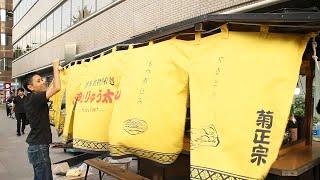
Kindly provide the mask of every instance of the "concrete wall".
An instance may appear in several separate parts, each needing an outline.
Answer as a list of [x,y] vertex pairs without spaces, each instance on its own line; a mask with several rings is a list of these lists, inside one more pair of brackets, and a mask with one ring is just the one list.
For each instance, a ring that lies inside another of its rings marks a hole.
[[[93,18],[88,20],[74,28],[71,27],[67,32],[41,46],[37,49],[15,60],[13,64],[13,77],[19,76],[26,72],[49,65],[54,58],[64,59],[64,45],[68,43],[77,43],[77,53],[82,53],[94,49],[100,48],[126,40],[133,36],[161,27],[204,14],[234,7],[244,6],[250,3],[260,2],[256,0],[222,0],[218,1],[214,0],[131,0],[126,0],[121,3],[105,11]],[[39,20],[49,10],[59,2],[59,0],[42,0],[37,3],[19,23],[13,28],[14,39],[20,36],[29,28]]]

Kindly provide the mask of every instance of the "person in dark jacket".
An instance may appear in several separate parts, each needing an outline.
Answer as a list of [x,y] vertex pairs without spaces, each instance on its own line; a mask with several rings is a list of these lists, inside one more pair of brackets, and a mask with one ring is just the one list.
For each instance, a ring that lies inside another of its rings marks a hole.
[[6,108],[7,116],[12,118],[12,108],[11,103],[13,102],[14,98],[14,93],[12,92],[10,92],[10,96],[6,101]]
[[20,136],[22,132],[23,135],[24,133],[26,122],[26,115],[25,111],[24,106],[25,99],[26,97],[24,93],[24,89],[23,88],[19,88],[17,89],[18,95],[14,98],[13,103],[13,111],[15,112],[15,116],[17,121],[17,135]]

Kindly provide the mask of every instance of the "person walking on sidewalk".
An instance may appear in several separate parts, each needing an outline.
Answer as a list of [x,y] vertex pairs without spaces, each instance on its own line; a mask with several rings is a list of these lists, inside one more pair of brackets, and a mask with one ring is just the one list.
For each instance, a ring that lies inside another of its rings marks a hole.
[[24,106],[25,98],[26,98],[24,93],[24,89],[23,88],[19,88],[17,89],[18,95],[14,98],[13,103],[13,111],[15,112],[15,116],[17,121],[17,135],[20,136],[22,132],[23,135],[24,133],[26,122],[26,116]]
[[47,103],[49,98],[55,94],[60,91],[61,85],[59,73],[59,59],[52,62],[53,68],[53,73],[54,77],[53,82],[53,86],[48,88],[47,87],[46,83],[40,75],[36,73],[33,73],[26,76],[24,82],[24,87],[31,93],[27,95],[25,103],[25,107],[27,119],[29,119],[31,130],[27,138],[26,142],[29,144],[28,149],[28,156],[30,164],[32,164],[34,171],[34,180],[52,180],[51,160],[49,154],[49,144],[52,143],[52,136],[50,127],[49,116],[49,109]]
[[6,101],[6,108],[7,116],[11,118],[13,117],[12,114],[12,103],[14,99],[14,93],[12,92],[10,92],[10,96]]

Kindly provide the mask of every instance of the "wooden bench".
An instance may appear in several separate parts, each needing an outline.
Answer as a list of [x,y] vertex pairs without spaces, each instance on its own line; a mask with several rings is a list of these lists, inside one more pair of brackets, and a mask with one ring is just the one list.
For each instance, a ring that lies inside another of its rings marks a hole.
[[101,172],[105,173],[114,177],[121,180],[129,180],[127,179],[134,180],[147,180],[149,179],[136,174],[120,168],[116,166],[110,164],[105,161],[102,160],[97,158],[93,158],[93,159],[86,160],[84,161],[87,165],[86,173],[85,176],[85,180],[87,179],[88,171],[90,166],[94,167],[95,169],[99,170],[99,176],[100,180],[102,179],[102,174]]

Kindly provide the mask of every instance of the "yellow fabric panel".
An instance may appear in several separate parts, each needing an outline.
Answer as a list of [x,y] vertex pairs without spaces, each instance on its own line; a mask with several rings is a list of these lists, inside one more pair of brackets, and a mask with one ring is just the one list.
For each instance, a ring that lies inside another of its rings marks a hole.
[[[53,108],[53,106],[54,96],[49,99],[49,100],[51,104],[49,107],[49,118],[50,124],[55,126],[55,120],[58,120],[56,119],[55,118],[55,112]],[[48,87],[52,87],[53,86],[52,81]]]
[[184,129],[188,88],[188,78],[187,73],[183,68],[184,64],[187,59],[175,45],[176,39],[134,49],[132,54],[128,58],[128,67],[123,76],[120,83],[121,97],[115,104],[109,129],[110,147],[110,151],[113,156],[119,156],[128,154],[132,154],[158,162],[165,164],[169,164],[173,162],[181,151],[183,143]]
[[68,68],[65,68],[66,78],[68,83],[66,85],[66,109],[65,122],[64,124],[62,137],[63,141],[68,142],[72,140],[73,136],[73,126],[74,114],[74,110],[76,106],[76,102],[75,98],[80,89],[80,84],[81,86],[79,79],[86,76],[87,64],[87,62],[82,62],[82,64],[68,65]]
[[[63,130],[64,122],[64,117],[61,117],[61,112],[62,114],[61,107],[63,98],[65,94],[66,84],[67,84],[66,73],[64,70],[61,70],[60,73],[61,86],[61,90],[56,94],[50,98],[51,103],[51,107],[49,113],[50,120],[51,120],[58,133],[58,135],[61,135]],[[52,85],[53,84],[49,85],[52,86]]]
[[121,94],[119,87],[121,75],[125,66],[125,60],[123,59],[130,51],[118,51],[106,55],[87,63],[87,68],[86,72],[89,76],[83,76],[77,79],[80,83],[80,90],[77,94],[78,96],[77,105],[75,109],[73,129],[73,147],[93,151],[108,151],[108,137],[109,123],[112,114],[114,103],[120,98]]
[[232,179],[263,179],[267,174],[272,164],[275,160],[282,142],[295,87],[297,83],[302,56],[308,39],[306,36],[293,34],[282,34],[251,32],[223,32],[202,39],[190,46],[189,53],[192,61],[189,67],[191,108],[191,179],[206,179],[210,177],[228,177]]

